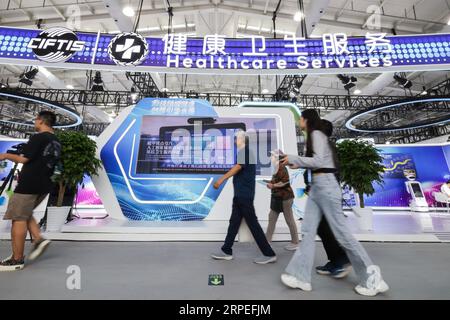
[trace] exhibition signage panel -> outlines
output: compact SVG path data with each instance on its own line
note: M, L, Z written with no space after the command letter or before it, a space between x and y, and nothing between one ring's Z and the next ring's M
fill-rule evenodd
M264 181L271 178L274 168L271 162L271 151L281 149L289 153L297 153L296 140L291 138L295 133L295 122L291 111L285 108L213 108L206 100L192 99L184 99L144 98L135 106L130 107L121 112L111 125L97 139L99 154L104 166L97 177L93 177L95 186L109 215L118 219L162 221L215 220L229 220L233 193L231 178L217 190L213 188L214 182L237 163L238 152L235 140L238 131L245 131L249 137L250 151L254 156L256 167L256 186L255 205L258 213L265 217L270 207L270 192ZM296 212L300 217L304 212Z
M389 36L383 33L368 32L363 37L348 37L345 33L324 34L319 38L306 39L287 34L283 39L266 38L262 36L250 36L243 38L227 38L217 34L205 36L201 38L191 38L181 34L170 34L161 38L145 37L135 33L106 34L96 33L76 32L60 27L40 30L0 27L0 64L12 63L26 65L39 65L68 68L75 68L138 71L154 71L196 73L213 73L222 72L233 74L312 73L377 72L388 69L409 71L446 69L450 64L450 34L437 34Z

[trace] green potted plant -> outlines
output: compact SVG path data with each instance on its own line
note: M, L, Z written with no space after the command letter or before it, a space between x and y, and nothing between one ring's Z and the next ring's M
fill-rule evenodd
M365 141L359 140L345 140L337 144L337 152L340 167L339 169L341 182L346 186L352 189L355 193L357 197L357 206L352 209L357 216L361 218L360 223L361 228L367 230L372 230L372 217L373 215L372 208L365 208L364 195L371 195L375 192L374 187L374 183L382 185L383 181L382 173L384 172L384 167L382 164L382 158L378 150L371 144Z
M58 185L58 194L56 207L48 207L47 214L47 231L59 231L65 221L72 206L62 206L65 193L68 188L75 190L78 184L82 182L84 175L94 176L98 174L98 170L101 166L101 162L96 156L96 151L97 147L96 142L83 133L78 131L72 131L67 130L56 132L56 136L61 144L61 151L60 168L56 168L53 180Z

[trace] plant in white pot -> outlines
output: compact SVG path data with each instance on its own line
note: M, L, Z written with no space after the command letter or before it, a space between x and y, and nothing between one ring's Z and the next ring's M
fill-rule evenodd
M93 176L98 174L98 170L101 166L101 162L96 156L96 143L85 134L78 131L58 131L56 135L61 145L61 157L60 161L61 167L56 170L53 180L58 186L58 194L56 207L48 207L46 229L48 231L59 231L66 220L71 207L69 206L62 206L65 193L68 188L75 189L79 183L81 183L85 175Z
M361 229L368 230L373 230L373 224L372 219L373 215L372 208L365 208L364 195L371 195L375 192L374 187L374 183L382 185L383 181L382 173L384 172L384 167L382 164L382 158L378 150L371 144L365 141L357 140L345 140L337 144L337 152L339 160L339 168L340 178L343 184L354 190L357 196L357 207L352 208L355 214L359 217Z

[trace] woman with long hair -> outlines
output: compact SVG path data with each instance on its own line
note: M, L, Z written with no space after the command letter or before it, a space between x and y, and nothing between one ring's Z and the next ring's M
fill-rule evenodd
M306 168L312 170L312 182L302 226L303 240L281 277L283 283L292 288L298 288L305 291L311 291L311 277L314 259L315 247L315 240L317 233L317 229L323 215L324 215L336 239L346 252L359 279L359 283L354 290L361 295L372 296L385 292L390 289L382 277L379 267L374 265L364 248L353 236L347 226L342 207L342 192L339 184L335 176L337 163L336 154L330 144L327 136L323 133L321 118L314 109L307 109L302 112L299 124L302 130L306 131L306 157L295 155L287 155L281 162L295 168Z

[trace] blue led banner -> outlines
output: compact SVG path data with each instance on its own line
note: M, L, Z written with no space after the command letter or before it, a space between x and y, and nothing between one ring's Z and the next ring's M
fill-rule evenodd
M234 74L307 73L378 72L386 69L406 71L448 69L450 65L450 34L439 34L396 36L387 36L381 33L369 32L364 37L348 37L344 33L323 34L321 38L313 39L305 39L289 35L282 39L267 39L261 36L233 39L218 35L210 35L200 38L189 38L180 34L167 35L162 38L145 37L132 33L124 33L116 35L73 32L64 28L51 28L44 31L4 27L0 27L0 63L30 64L69 68L175 72L196 73L230 73Z

